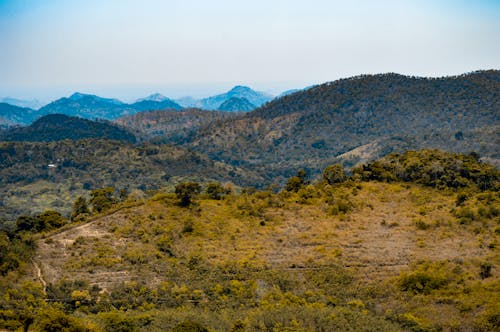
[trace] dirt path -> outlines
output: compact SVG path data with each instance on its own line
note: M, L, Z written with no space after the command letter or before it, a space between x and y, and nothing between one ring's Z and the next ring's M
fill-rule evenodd
M33 260L32 259L32 263L34 267L37 279L40 281L43 286L43 291L45 295L46 293L47 284L43 276L42 272L38 264Z

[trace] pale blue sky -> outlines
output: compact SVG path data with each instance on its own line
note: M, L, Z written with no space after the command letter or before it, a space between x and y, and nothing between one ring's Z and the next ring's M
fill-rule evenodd
M173 98L190 94L200 96L223 91L236 84L244 84L258 89L275 93L291 88L298 88L359 74L391 72L423 76L453 75L480 69L500 69L500 0L302 0L136 0L0 0L0 97L37 98L48 101L76 90L129 100L157 91Z

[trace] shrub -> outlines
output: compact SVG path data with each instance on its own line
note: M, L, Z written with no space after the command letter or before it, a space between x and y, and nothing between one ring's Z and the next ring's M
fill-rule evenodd
M175 188L175 193L180 201L179 203L180 205L185 207L191 205L193 200L201 191L201 187L198 183L192 182L185 182L178 184Z
M229 194L228 190L223 187L220 183L216 182L211 182L207 185L206 190L206 192L209 198L213 199L218 200L222 199L225 195Z
M448 281L445 277L436 273L425 271L415 271L410 273L404 274L400 277L399 284L401 290L417 294L418 293L422 293L427 294L434 290L439 289L446 285Z
M327 183L331 185L336 183L340 183L345 182L348 178L346 173L342 165L338 164L327 166L323 172L323 180Z
M174 327L171 331L172 332L210 332L207 328L196 322L190 321L185 321L181 323L180 323Z

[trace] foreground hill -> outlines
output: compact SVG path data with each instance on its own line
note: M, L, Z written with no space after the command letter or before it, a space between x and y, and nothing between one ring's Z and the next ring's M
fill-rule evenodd
M248 172L236 167L213 161L205 156L180 148L164 145L143 145L135 146L129 143L99 139L72 140L44 143L0 142L0 220L11 220L20 214L41 212L50 207L67 214L77 196L87 193L92 189L108 186L126 190L130 192L138 189L143 191L158 189L164 186L168 186L188 178L203 182L211 179L224 182L228 181L247 186L253 183L262 183L262 177L256 173Z
M167 110L144 112L115 119L115 123L132 130L139 137L146 139L156 139L158 141L179 143L184 142L195 134L200 128L209 127L217 127L224 120L238 116L234 113L211 111L210 112L197 109L186 109L181 111L171 110Z
M447 154L437 151L422 151L390 156L356 170L349 180L336 165L325 169L323 180L309 185L305 180L278 193L267 191L224 194L221 198L204 193L189 206L182 206L175 195L161 192L146 200L133 195L100 214L87 215L82 223L65 226L55 231L35 236L36 246L32 263L7 273L0 287L8 296L0 297L0 326L34 326L40 329L48 324L83 326L90 330L209 331L494 331L499 329L500 263L498 225L500 221L498 189L500 174L493 167L480 163L472 156ZM493 180L486 186L481 185L484 176ZM449 172L435 173L438 167L445 167ZM371 180L374 175L385 181ZM13 237L12 244L22 245Z
M27 127L22 127L14 128L0 134L0 141L17 141L40 142L58 141L67 139L74 140L93 138L98 138L122 141L134 143L136 139L134 135L128 131L122 128L107 122L100 122L92 121L76 117L72 117L60 114L54 114L42 117Z
M250 165L261 172L283 179L290 176L300 168L305 168L316 174L326 165L335 160L350 165L380 157L394 151L424 148L436 148L460 152L475 151L498 164L500 156L498 151L500 95L500 71L490 70L460 76L431 79L410 77L395 74L369 75L345 79L317 86L277 99L242 117L228 120L220 126L207 128L190 142L189 146L214 158L240 165Z

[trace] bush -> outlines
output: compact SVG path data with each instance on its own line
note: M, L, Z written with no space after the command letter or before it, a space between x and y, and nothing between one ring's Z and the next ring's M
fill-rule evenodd
M220 183L216 182L211 182L207 185L206 190L206 192L209 198L213 199L218 200L222 199L225 195L229 194L230 192L221 185Z
M175 188L175 193L180 201L179 203L180 205L185 207L191 205L193 200L201 191L201 187L198 183L192 182L185 182L178 184Z
M448 281L445 277L440 275L436 273L432 273L427 271L416 271L406 274L404 274L400 277L399 284L401 290L409 292L416 294L421 293L427 294L434 290L440 289L448 283Z
M323 172L323 180L327 183L331 185L336 183L340 183L345 182L348 178L348 177L342 165L338 164L334 164L327 167Z
M210 332L207 328L196 322L190 321L185 321L175 326L171 331L172 332Z

